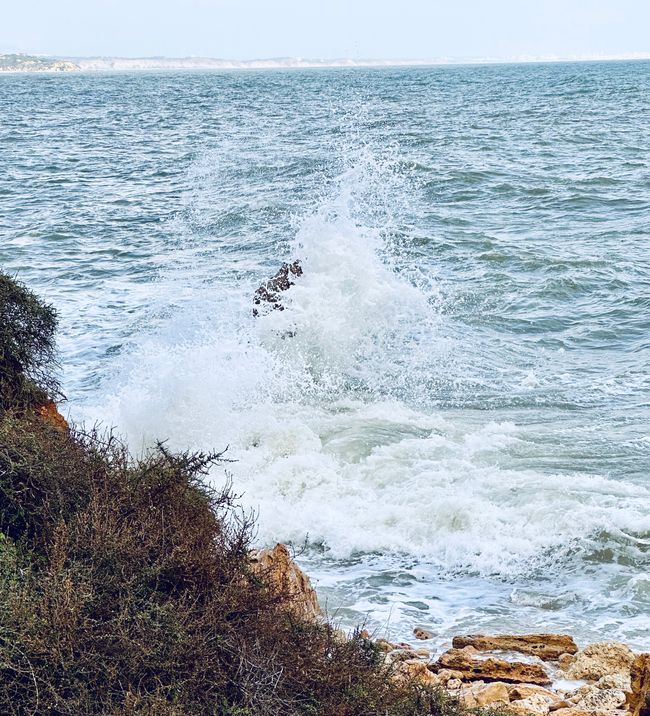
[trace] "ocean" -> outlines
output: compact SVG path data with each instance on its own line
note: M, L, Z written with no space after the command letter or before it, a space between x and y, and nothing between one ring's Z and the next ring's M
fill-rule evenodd
M376 634L407 640L417 625L434 632L438 645L463 632L567 631L583 642L613 638L647 650L650 610L650 61L266 71L31 74L0 75L0 268L17 276L59 309L63 411L78 423L114 428L137 454L162 439L170 448L225 449L233 462L208 476L216 487L231 476L244 508L257 512L259 545L289 542L313 580L329 615L346 629L360 622ZM254 291L286 261L300 259L304 273L283 297L285 310L252 317Z

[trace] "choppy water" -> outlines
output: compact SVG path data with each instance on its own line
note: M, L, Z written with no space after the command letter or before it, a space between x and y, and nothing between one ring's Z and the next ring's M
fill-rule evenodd
M159 437L175 447L220 448L230 444L231 470L246 505L259 510L259 542L286 540L309 545L301 557L331 609L346 625L365 616L377 630L404 638L416 624L429 627L442 638L466 630L569 630L583 640L614 636L648 648L650 619L650 317L650 62L357 70L0 77L0 262L59 307L64 386L72 417L117 426L136 450ZM252 319L252 292L288 257L303 261L304 275L288 294L286 311Z

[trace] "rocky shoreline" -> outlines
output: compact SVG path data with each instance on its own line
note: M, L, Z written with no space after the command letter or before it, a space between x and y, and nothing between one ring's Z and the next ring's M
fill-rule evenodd
M650 716L650 653L635 653L622 642L606 641L590 644L580 649L571 636L562 634L488 635L486 634L454 636L451 648L437 655L425 646L436 638L424 629L414 629L414 643L393 643L361 632L383 652L385 662L393 667L393 679L415 681L427 686L439 687L469 708L488 707L523 716ZM308 577L293 561L286 546L278 544L275 548L254 553L252 560L253 567L271 576L277 585L292 593L296 612L313 619L321 619L321 611L313 588Z

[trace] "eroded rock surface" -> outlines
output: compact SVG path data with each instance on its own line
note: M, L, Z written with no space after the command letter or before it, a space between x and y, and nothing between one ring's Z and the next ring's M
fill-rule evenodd
M596 681L602 677L615 674L629 675L634 661L634 654L625 644L610 641L595 643L578 652L565 669L568 679L583 679Z
M504 635L500 636L488 635L470 635L454 637L452 644L454 648L461 649L470 645L480 651L513 651L536 656L544 660L557 660L563 653L574 654L579 651L572 637L564 635L552 634L528 634L526 635Z
M38 407L37 410L38 415L47 423L58 430L63 431L69 431L69 424L59 411L56 404L52 401L49 401Z
M650 716L650 654L646 653L636 656L631 669L631 690L627 695L626 706L630 716Z
M286 546L278 543L275 548L263 550L251 554L251 566L256 573L264 577L271 586L291 596L291 604L296 613L309 619L315 619L321 615L316 593L312 586L309 578L292 559Z
M294 284L293 277L297 277L302 275L303 271L299 261L294 261L292 264L284 263L275 275L256 290L254 297L254 304L253 315L257 317L264 306L269 310L284 310L284 306L281 301L281 292L286 291Z
M551 684L551 680L543 665L520 662L513 662L490 657L486 658L477 658L468 650L452 649L440 656L437 662L431 666L434 670L449 669L461 672L464 680L471 681L475 680L500 681L511 683L524 683L543 686Z

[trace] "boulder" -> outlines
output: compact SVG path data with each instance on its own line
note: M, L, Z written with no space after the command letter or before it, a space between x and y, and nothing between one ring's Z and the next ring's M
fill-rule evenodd
M600 678L594 686L599 689L618 689L627 692L631 692L631 676L622 674L610 674Z
M510 702L508 709L516 714L520 714L523 716L530 714L536 714L545 715L549 713L549 701L543 696L538 694L529 696L527 698Z
M59 411L56 404L52 401L49 401L37 407L36 410L37 414L47 423L56 429L62 432L66 432L69 431L69 424Z
M565 671L574 663L575 659L575 655L573 654L566 653L561 655L558 659L558 664L561 670Z
M551 684L551 680L543 665L519 662L511 662L494 658L477 658L464 650L451 649L440 656L437 662L430 667L435 670L451 669L462 673L463 680L468 681L484 680L489 681L501 681L509 683L522 683L545 686Z
M290 605L296 614L309 620L315 620L321 615L321 611L316 594L308 577L293 560L286 546L278 543L273 549L260 550L251 554L251 566L254 572L264 579L270 587L279 593L286 594L290 600Z
M416 639L421 640L429 640L433 638L433 633L425 629L417 627L413 631L414 635Z
M453 680L461 682L463 674L461 672L452 670L442 669L436 672L439 678L441 683L449 688L448 683Z
M295 261L291 263L284 263L273 277L261 285L255 292L253 301L255 306L253 310L253 315L257 317L262 309L271 310L278 310L283 311L285 308L281 301L281 297L280 292L289 290L288 289L295 284L291 277L298 277L302 275L303 271L299 261Z
M475 696L478 706L480 707L498 704L505 704L509 703L509 695L507 685L502 682L495 682L493 683L487 684L479 688L475 692Z
M454 637L451 645L455 648L460 649L471 646L480 651L513 651L536 656L544 660L557 660L563 653L574 654L579 650L572 637L564 635L552 634L528 634L526 635L504 635L500 636L484 635L471 635Z
M421 660L417 659L413 660L409 660L396 663L394 677L399 681L414 681L420 684L428 686L439 686L441 682L439 677L428 669L427 664Z
M388 662L396 662L412 660L417 660L419 657L418 653L414 650L410 649L405 649L397 648L389 651L386 658Z
M631 671L631 689L627 696L626 702L626 706L630 716L650 716L650 654L644 653L635 657Z
M568 708L563 708L552 712L554 716L594 716L581 709L573 707Z
M554 703L560 698L558 694L543 687L528 684L514 685L510 684L508 687L510 700L523 700L533 696L540 696L548 700L549 703Z
M583 679L596 681L602 677L612 674L629 675L634 661L634 654L624 643L611 642L601 642L590 645L576 654L575 658L566 670L566 674L569 679Z
M384 639L378 639L373 643L382 651L388 653L396 649L396 646Z
M590 713L609 711L614 710L625 704L626 698L625 694L622 690L616 689L595 689L589 693L576 703L576 707Z

